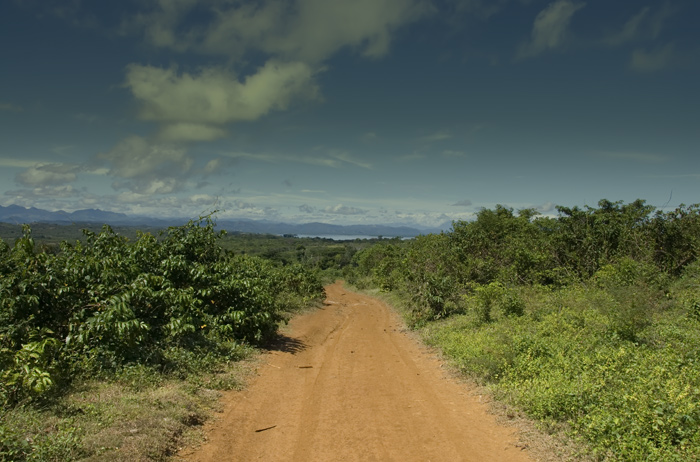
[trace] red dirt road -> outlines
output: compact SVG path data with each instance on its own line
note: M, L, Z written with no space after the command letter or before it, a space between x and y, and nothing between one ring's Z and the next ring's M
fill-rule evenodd
M295 317L284 332L284 339L276 349L265 354L257 376L245 391L227 393L224 414L208 430L208 442L193 452L179 454L181 458L189 462L264 461L383 461L496 461L503 462L530 461L526 452L517 447L518 437L514 429L498 425L484 403L463 384L451 379L440 366L440 362L415 340L403 332L401 321L393 311L377 299L348 291L340 283L327 286L327 299L323 309Z

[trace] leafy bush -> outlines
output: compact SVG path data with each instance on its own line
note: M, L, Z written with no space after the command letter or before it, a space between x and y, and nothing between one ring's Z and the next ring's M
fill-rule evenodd
M557 427L562 424L600 460L700 460L700 269L700 205L682 206L671 212L655 211L641 199L627 204L601 200L596 207L557 207L559 217L544 219L528 208L517 213L502 205L480 211L473 222L455 222L451 232L418 238L400 249L366 249L355 254L355 274L368 285L374 284L398 294L412 309L407 315L412 326L422 328L427 340L440 348L466 374L493 387L497 394L524 409L530 416Z
M257 257L235 256L224 252L216 243L223 233L215 233L213 221L208 218L179 227L173 227L157 236L141 233L134 243L116 234L106 225L99 234L85 231L85 242L62 243L60 252L53 254L36 251L29 226L12 247L0 241L0 398L7 404L35 398L60 389L76 375L117 370L125 365L142 363L177 370L177 357L170 353L176 350L190 351L198 355L219 351L223 356L239 343L259 343L271 337L287 312L305 306L323 295L323 287L313 273L298 265L281 267Z

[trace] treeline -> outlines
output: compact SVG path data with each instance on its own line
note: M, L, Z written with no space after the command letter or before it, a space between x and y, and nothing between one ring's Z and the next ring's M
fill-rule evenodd
M64 240L58 252L43 252L36 248L29 226L12 247L0 239L0 403L7 406L59 392L76 377L107 374L129 364L144 364L166 373L185 374L204 361L223 361L234 355L241 343L259 343L270 338L287 313L323 297L323 288L317 276L298 264L282 266L261 258L238 255L222 250L218 242L224 233L215 233L213 222L207 218L178 227L172 227L157 236L141 232L134 241L116 234L106 225L99 234L86 230L84 240L72 244Z
M601 200L596 207L557 207L557 218L541 217L532 208L516 211L504 206L481 210L473 222L455 222L451 231L437 235L421 236L411 241L380 244L355 254L353 267L347 270L347 279L359 287L377 287L397 295L404 301L407 319L413 326L422 328L428 340L441 348L465 373L492 387L495 393L553 428L564 428L570 435L585 442L588 453L598 459L625 460L699 460L700 452L700 210L698 205L682 206L672 211L656 210L641 200L628 203Z

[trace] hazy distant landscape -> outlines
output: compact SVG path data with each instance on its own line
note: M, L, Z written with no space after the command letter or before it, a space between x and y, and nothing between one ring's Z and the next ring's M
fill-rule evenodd
M368 237L411 237L432 232L439 232L443 229L449 229L452 223L445 223L443 228L429 228L419 229L403 226L377 225L337 225L322 223L308 223L296 224L273 222L262 220L216 220L217 228L233 232L241 232L278 235L291 234L319 236L342 236L346 239L349 235ZM103 225L157 228L182 225L192 218L179 218L161 219L139 216L131 216L93 209L89 210L82 210L70 213L60 211L54 212L33 208L27 208L16 206L0 207L0 222L17 225L33 223L56 224L66 225L70 224Z

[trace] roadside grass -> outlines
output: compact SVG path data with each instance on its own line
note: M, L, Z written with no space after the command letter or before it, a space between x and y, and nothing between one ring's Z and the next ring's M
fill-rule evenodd
M415 313L410 301L396 291L387 291L361 284L357 285L346 283L348 288L379 299L396 311L405 320L406 332L433 349L435 353L443 360L447 371L455 380L462 381L467 389L488 405L491 413L504 425L516 428L520 436L519 447L531 454L534 459L543 462L591 462L595 460L581 441L576 441L566 435L567 426L563 424L543 424L527 414L522 407L496 391L490 382L468 367L463 367L455 357L457 352L449 349L447 342L436 341L437 334L447 336L454 332L453 340L457 345L465 342L469 336L466 331L480 325L476 320L476 315L458 315L425 324L422 320L420 326L415 325Z
M164 374L151 368L139 365L124 368L111 378L86 378L79 380L64 394L38 405L34 403L3 410L0 416L0 462L34 461L38 462L65 461L101 462L166 461L182 446L190 446L198 441L197 429L218 410L220 391L242 388L252 371L255 350L249 347L241 347L236 361L209 363L206 369L192 370L185 376L174 374Z
M242 390L254 372L261 349L241 343L230 346L225 355L218 353L204 354L176 348L167 351L165 358L171 365L158 369L141 364L131 364L116 371L107 371L101 376L76 378L62 394L0 410L0 462L163 462L171 460L180 448L196 446L203 440L202 425L220 410L221 391ZM321 306L321 299L311 301L290 294L281 309L283 321L293 316L317 309Z
M511 289L525 304L522 316L509 316L496 308L490 322L484 322L477 299L467 300L465 314L429 323L420 330L427 343L440 349L458 370L491 390L496 398L517 407L550 431L562 431L582 445L584 453L596 460L616 460L675 461L700 460L700 322L694 314L695 306L686 282L666 293L642 286L609 288L574 286L557 290L533 287Z

